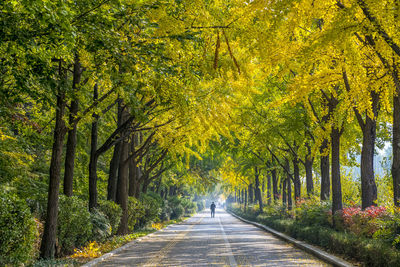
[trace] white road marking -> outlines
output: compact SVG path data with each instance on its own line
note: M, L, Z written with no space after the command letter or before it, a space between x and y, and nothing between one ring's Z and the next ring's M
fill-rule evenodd
M218 217L218 219L221 230L223 236L227 251L229 255L228 257L229 259L230 266L236 267L237 265L237 263L233 255L233 253L229 242L226 235L223 227L221 223L220 217Z

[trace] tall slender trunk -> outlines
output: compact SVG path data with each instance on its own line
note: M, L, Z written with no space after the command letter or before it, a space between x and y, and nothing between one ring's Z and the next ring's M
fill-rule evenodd
M118 178L117 178L119 162L120 158L121 146L121 142L117 142L114 146L114 149L112 158L110 162L109 173L108 183L107 190L107 199L116 202L117 182ZM122 100L118 98L117 124L117 128L121 126L122 122L122 117L121 119L123 107L122 106Z
M372 102L372 106L373 118L370 118L368 114L365 115L365 122L362 117L362 116L356 108L354 108L359 125L362 130L363 136L363 144L361 154L361 190L362 208L364 209L372 205L376 205L377 195L377 187L375 181L373 161L374 159L375 142L376 138L376 122L378 114L379 106L379 93L371 90L370 95ZM346 73L343 74L347 86L349 87Z
M117 142L114 147L114 150L112 158L110 162L109 175L107 189L107 200L110 200L116 202L117 182L117 176L120 157L121 147L121 142Z
M394 205L400 208L400 83L399 76L396 64L393 64L393 69L392 77L395 84L396 90L393 97L393 112L392 141L392 166L391 168L393 184L393 191Z
M342 192L341 188L340 167L340 138L341 134L338 128L332 127L331 138L331 147L332 153L331 157L332 157L331 161L332 167L332 214L342 209Z
M278 183L277 172L276 174L276 169L272 169L274 170L271 170L272 182L273 193L273 197L274 201L278 201L279 199Z
M47 206L47 211L43 235L41 243L40 253L40 257L46 259L53 258L55 254L56 234L57 229L59 197L61 164L62 164L62 153L64 140L66 132L65 123L63 119L65 112L66 103L65 100L64 84L67 78L65 73L62 69L62 62L60 59L59 68L59 72L61 80L59 89L58 90L57 99L56 114L52 152L50 166L50 171L48 195Z
M267 193L268 205L271 205L272 200L271 197L272 199L271 194L271 174L268 174L267 177Z
M157 185L155 191L156 193L160 193L162 181L162 177L160 174L159 180L158 178Z
M74 163L75 159L77 139L77 125L75 124L68 130L68 134L66 148L65 162L64 181L64 191L63 191L66 196L72 196L73 192ZM75 59L73 73L72 89L75 94L78 89L81 78L81 67L78 54L76 54ZM79 109L79 103L78 99L76 95L74 95L70 105L69 124L72 124L76 117Z
M237 200L237 190L235 187L235 192L234 201L236 204Z
M309 196L313 195L314 191L313 179L312 174L313 158L311 152L311 148L309 144L308 143L306 144L307 148L307 154L305 158L305 163L306 179L306 183L307 195Z
M258 201L259 205L259 209L261 213L263 212L263 208L262 197L260 189L259 176L260 172L256 172L255 179L255 192L256 198Z
M329 167L330 169L329 160L329 155L328 140L324 139L321 146L320 147L320 152L322 156L321 155L320 162L321 182L321 186L320 197L321 201L329 200L330 194L330 178ZM326 155L322 155L326 153L328 154Z
M151 181L150 182L149 174L145 174L144 178L143 176L142 192L144 194L146 194L148 189L148 187Z
M376 205L377 195L377 187L375 182L374 169L373 161L376 136L376 120L372 119L367 116L365 126L365 130L363 134L363 145L361 155L361 176L362 208L364 209L372 205Z
M98 156L97 152L98 134L98 120L99 116L94 112L92 116L94 121L92 122L91 137L91 147L89 167L89 210L91 211L97 207L97 166ZM93 98L93 102L97 101L98 97L98 86L97 83L94 87Z
M287 193L288 203L287 201L288 205L288 210L291 210L293 205L292 200L292 194L291 181L289 177L287 179Z
M253 188L253 184L249 184L248 189L249 200L249 204L255 203L254 202L257 198L257 196L252 196L254 195L253 192L254 191Z
M136 181L138 177L137 177L136 173L137 163L135 157L133 157L132 160L129 161L129 186L128 195L130 196L134 196L135 194ZM130 145L130 154L136 153L135 152L135 138L132 138ZM134 136L136 135L134 132Z
M293 165L293 169L294 187L294 191L295 203L296 203L300 200L301 196L301 185L299 169L299 162L296 156L292 161Z
M289 172L290 174L290 165L289 160L286 159L286 167L287 171L288 171L286 180L288 181L286 182L287 188L287 196L288 210L291 210L292 208L292 193L291 182L291 178Z
M116 200L117 198L117 203L121 206L122 210L122 215L118 231L117 232L118 235L124 235L128 233L128 186L129 164L124 163L128 159L129 153L129 141L126 137L122 142L121 146L120 161L118 172L117 193ZM122 121L125 121L129 115L129 114L125 107L122 113Z
M244 210L246 211L247 210L248 200L248 194L247 189L242 190L244 191Z
M287 179L283 179L282 184L282 205L286 207L287 207L287 196L286 192L287 186Z

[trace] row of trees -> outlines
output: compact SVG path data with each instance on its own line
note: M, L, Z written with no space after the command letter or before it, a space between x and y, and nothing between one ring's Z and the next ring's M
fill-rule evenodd
M119 204L123 211L117 234L126 234L128 230L127 196L138 197L141 192L146 193L149 187L165 195L176 193L176 185L192 175L199 178L185 181L204 191L203 176L200 169L190 174L186 168L195 162L194 156L199 158L197 150L204 152L205 145L220 132L227 131L222 126L227 119L218 112L220 106L228 106L225 93L207 84L215 75L213 64L213 54L207 41L213 30L210 20L212 15L201 0L183 4L179 1L122 1L116 0L86 1L5 1L1 3L0 57L1 153L2 186L13 186L18 182L29 184L36 179L48 182L46 218L40 253L42 258L54 258L57 235L60 190L69 197L75 194L88 199L90 212L97 208L99 198L111 200ZM181 180L162 190L164 178Z
M373 166L375 146L382 144L392 136L392 167L394 205L399 205L400 183L400 137L399 96L400 88L398 72L400 35L397 27L399 10L397 1L348 0L344 1L281 0L269 1L169 1L88 0L52 2L38 1L3 1L1 5L0 54L0 103L1 107L0 160L2 183L8 186L23 181L28 184L35 179L48 182L47 215L40 256L47 258L54 256L60 184L66 196L76 194L88 199L90 211L95 209L99 198L106 198L117 202L125 210L128 195L136 196L150 186L160 188L163 177L188 178L187 168L192 167L192 175L186 181L201 187L200 181L215 182L216 173L210 172L228 154L220 172L231 189L240 187L255 193L261 207L262 169L269 172L265 183L271 198L277 198L280 183L283 197L290 207L293 193L296 201L302 197L301 180L304 175L308 195L319 193L321 200L332 198L333 213L342 209L341 164L350 164L349 155L361 154L361 203L363 208L377 204L378 195ZM126 233L126 212L124 212L118 233ZM315 173L319 173L319 187L315 183ZM200 153L208 159L199 164Z
M376 145L382 146L392 138L392 174L393 204L399 207L399 157L398 134L400 124L398 120L399 78L398 73L400 34L394 25L398 23L399 3L384 1L340 1L318 2L306 1L271 1L267 3L256 1L249 5L251 23L237 29L242 43L246 39L245 46L252 51L253 60L247 62L249 68L257 68L252 77L255 93L245 98L233 117L235 124L240 153L235 152L233 158L242 175L255 167L266 169L268 179L276 189L276 169L282 170L281 178L283 198L287 197L287 204L291 205L291 183L295 202L301 198L301 176L305 178L307 195L316 194L313 174L318 174L320 200L332 199L332 212L343 209L341 177L341 164L355 165L355 155L361 154L360 165L361 203L363 209L377 204L378 194L374 171L374 155ZM225 176L229 183L235 186L239 176L233 174ZM248 187L255 183L250 180L241 185ZM257 176L257 171L251 171L250 176ZM250 43L258 45L249 48Z

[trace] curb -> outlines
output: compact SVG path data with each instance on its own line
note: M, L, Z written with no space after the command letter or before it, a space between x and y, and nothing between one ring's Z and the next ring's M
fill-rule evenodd
M225 210L230 214L240 220L249 224L251 224L266 231L283 240L288 242L305 251L313 255L322 260L335 266L342 267L353 267L354 265L342 259L328 253L312 245L306 243L302 241L299 241L295 239L273 229L267 226L254 222L245 219L235 214L230 211Z
M173 226L176 225L183 223L187 220L194 216L192 214L192 216L178 223L168 225L168 226L159 230L144 236L136 239L122 246L103 255L93 260L88 262L83 265L80 266L82 267L91 267L115 255L124 250L126 250L144 239L148 238Z

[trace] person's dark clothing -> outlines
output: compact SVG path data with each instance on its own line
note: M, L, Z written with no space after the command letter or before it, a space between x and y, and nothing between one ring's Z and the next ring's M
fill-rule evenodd
M215 210L216 206L213 202L210 207L211 211L211 216L212 218L215 217Z

